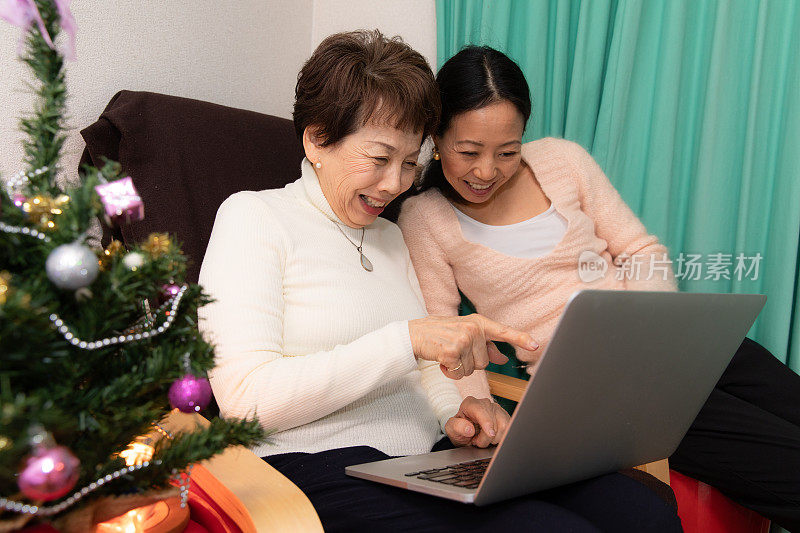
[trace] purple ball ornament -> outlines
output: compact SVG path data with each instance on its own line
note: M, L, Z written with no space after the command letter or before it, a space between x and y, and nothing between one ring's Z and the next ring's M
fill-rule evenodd
M197 377L190 374L186 374L171 385L168 396L171 406L185 413L198 412L206 408L210 402L212 394L211 386L207 378L201 377Z
M33 454L26 459L25 465L19 475L18 484L21 491L29 500L42 501L49 501L57 499L67 494L75 486L80 474L80 461L64 446L55 446L51 447L37 446L34 450Z

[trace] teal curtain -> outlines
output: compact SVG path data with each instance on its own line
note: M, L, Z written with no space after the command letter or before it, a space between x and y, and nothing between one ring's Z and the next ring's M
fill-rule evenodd
M800 371L800 68L800 2L792 0L525 0L462 1L437 1L438 65L467 44L487 44L505 52L522 66L532 90L534 109L526 134L527 141L549 135L577 141L593 154L630 206L653 233L669 246L682 290L697 292L764 293L769 301L749 334L795 370Z

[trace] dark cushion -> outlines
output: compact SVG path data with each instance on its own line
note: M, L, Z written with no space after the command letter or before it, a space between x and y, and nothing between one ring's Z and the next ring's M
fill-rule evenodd
M121 91L113 97L97 122L80 131L87 145L80 163L102 167L104 157L117 161L132 178L145 206L145 220L104 229L104 245L113 237L127 244L143 241L151 232L167 232L176 236L189 260L187 281L196 282L218 206L230 195L241 190L257 190L282 187L299 177L303 151L290 120L190 99L146 92Z

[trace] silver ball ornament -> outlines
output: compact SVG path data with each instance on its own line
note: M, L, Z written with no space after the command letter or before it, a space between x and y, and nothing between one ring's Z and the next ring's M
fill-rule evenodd
M76 290L88 286L96 279L99 269L97 258L90 248L84 245L76 243L71 243L58 246L50 252L46 261L46 270L48 278L59 288L67 290Z

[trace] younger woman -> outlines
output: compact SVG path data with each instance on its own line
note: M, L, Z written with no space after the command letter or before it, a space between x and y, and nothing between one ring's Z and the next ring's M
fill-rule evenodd
M619 195L592 157L575 143L550 137L525 144L521 141L531 110L528 85L520 68L504 54L487 47L467 47L447 61L437 76L442 102L442 117L434 138L434 158L423 175L417 195L405 201L399 220L430 315L457 315L462 292L482 315L532 335L542 347L535 351L517 349L517 358L533 365L546 346L569 296L579 289L677 290L663 244L650 234ZM756 343L746 338L670 462L670 467L715 486L734 499L792 530L800 530L800 378ZM462 395L483 398L490 396L484 371L458 381ZM604 275L595 280L580 279L578 263L586 259L605 264Z

